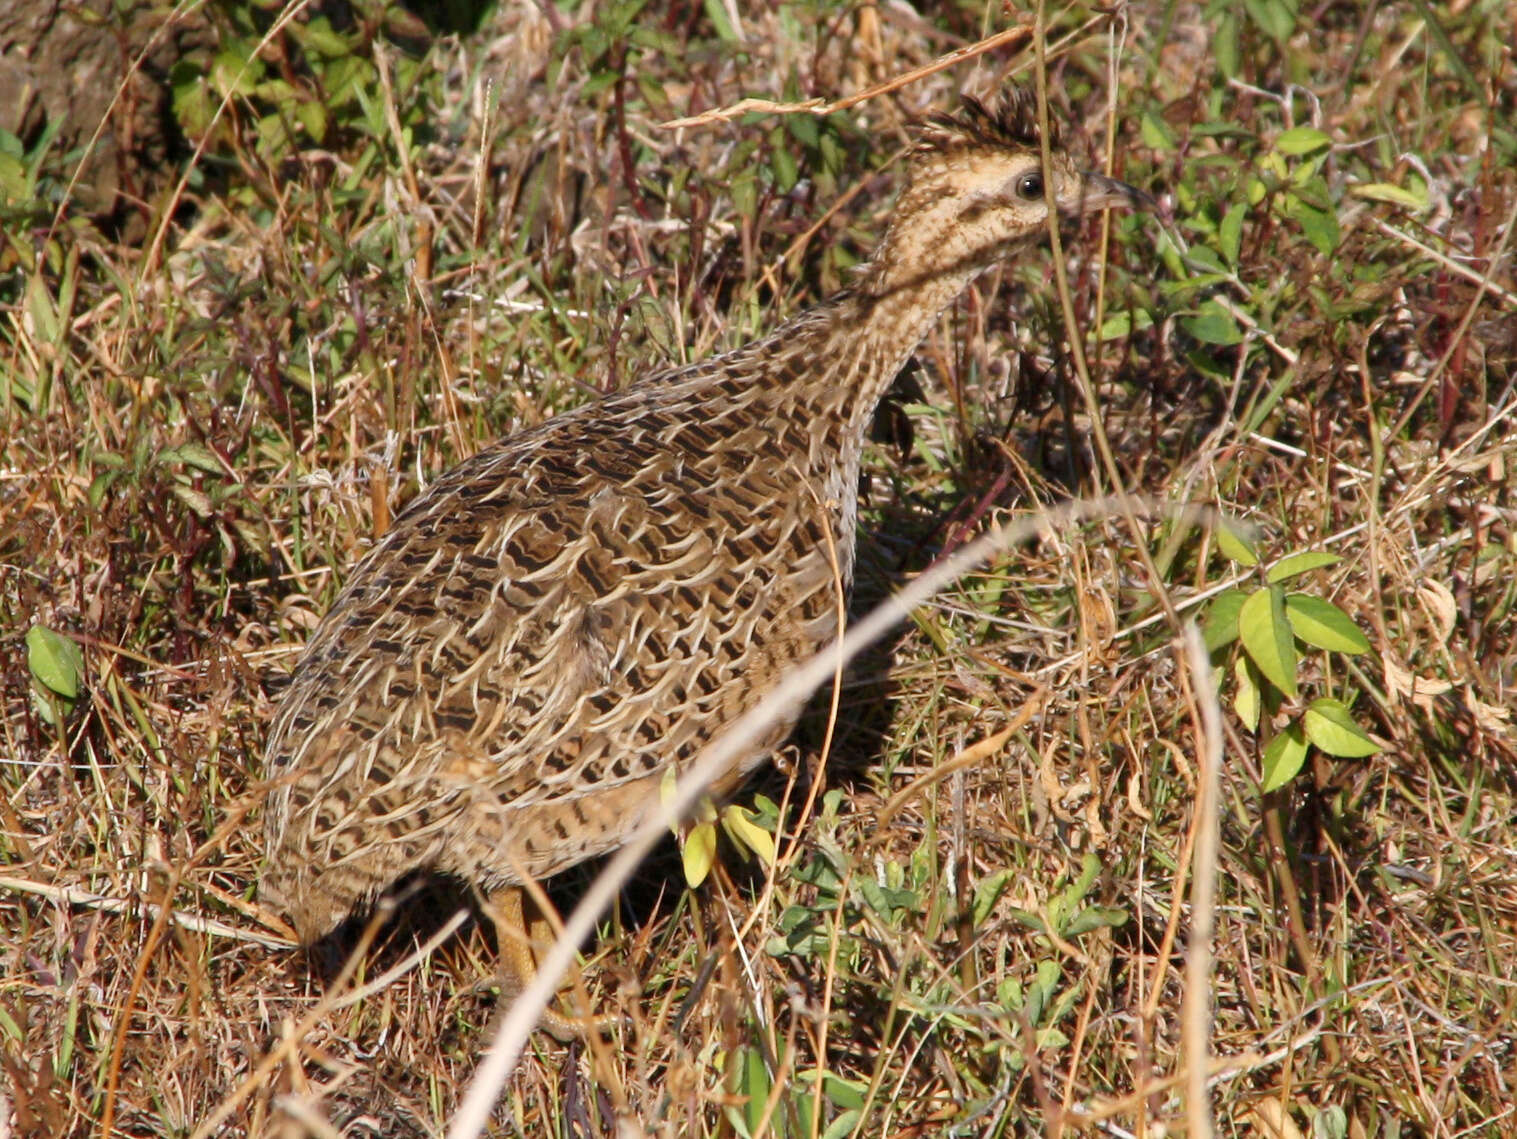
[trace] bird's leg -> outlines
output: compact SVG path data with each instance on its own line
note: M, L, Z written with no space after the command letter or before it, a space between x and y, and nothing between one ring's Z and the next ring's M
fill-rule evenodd
M534 908L530 925L524 912L523 889L519 886L507 886L492 895L488 906L496 927L505 992L513 1000L537 977L537 963L533 949L535 945L551 945L554 939L553 926ZM541 1013L538 1025L559 1041L565 1043L584 1038L588 1031L605 1023L608 1018L581 1019L567 1016L548 1006Z

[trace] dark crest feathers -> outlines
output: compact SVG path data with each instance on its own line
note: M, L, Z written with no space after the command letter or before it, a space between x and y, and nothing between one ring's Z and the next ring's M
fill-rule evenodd
M971 96L963 96L961 110L955 115L935 114L921 133L918 151L949 151L966 147L982 147L1036 149L1039 145L1036 93L1029 87L1013 87L1002 93L990 106ZM1050 145L1056 149L1060 143L1057 122L1050 117Z

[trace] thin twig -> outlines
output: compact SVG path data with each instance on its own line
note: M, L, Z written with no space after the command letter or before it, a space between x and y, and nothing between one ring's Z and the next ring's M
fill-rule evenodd
M1517 225L1517 199L1503 222L1501 238L1489 259L1490 272L1479 277L1476 291L1458 325L1449 339L1447 348L1426 378L1416 394L1407 404L1399 417L1386 434L1386 438L1398 438L1426 396L1441 380L1443 374L1468 332L1487 292L1501 292L1492 279L1495 268L1503 261Z
M238 1087L217 1106L197 1127L190 1139L209 1139L238 1107L264 1084L265 1080L284 1059L297 1060L300 1042L322 1018L336 1007L340 1007L341 994L367 956L370 948L379 931L394 914L393 905L382 901L375 909L353 949L346 959L338 975L322 996L302 1019L282 1034L278 1043L266 1053ZM417 953L412 957L419 961L423 954Z
M1496 284L1489 273L1483 273L1459 262L1431 246L1399 230L1377 217L1371 216L1369 222L1383 233L1417 251L1442 266L1445 270L1483 287L1511 307L1517 308L1517 293ZM1493 266L1497 263L1493 258L1489 263Z
M148 933L113 1027L114 1036L106 1067L105 1090L98 1132L101 1139L109 1139L113 1128L121 1067L133 1010L153 956L174 911L170 903L184 876L220 847L226 839L240 828L247 813L258 800L252 796L245 796L230 808L226 818L211 836L185 860L173 866L162 892L163 899Z
M1207 1084L1211 1076L1211 1009L1210 992L1219 846L1219 805L1223 734L1222 718L1207 651L1197 626L1189 622L1183 634L1188 686L1193 710L1200 706L1195 725L1198 759L1198 795L1195 808L1190 925L1185 967L1186 981L1182 1004L1182 1027L1186 1083L1187 1135L1195 1139L1210 1139L1214 1129Z
M154 902L142 903L95 893L78 887L62 886L9 877L0 877L0 891L10 891L44 897L62 904L109 913L126 913L139 904L156 919L162 908ZM179 927L190 931L258 945L266 948L280 950L292 948L296 943L291 939L240 928L215 919L171 908L168 919Z
M1033 32L1030 24L1023 23L941 56L929 63L849 96L832 101L816 98L795 102L782 102L756 98L746 98L726 107L714 108L696 115L667 121L658 125L662 129L670 130L729 121L749 113L786 115L806 113L820 118L849 108L898 89L987 52L1010 44L1020 51L1032 40ZM1049 50L1054 56L1108 18L1104 14L1090 18L1066 34Z
M662 129L671 130L728 121L748 113L789 114L805 113L821 117L843 110L906 86L918 80L999 47L1015 43L1019 49L1032 39L1032 29L1024 24L1003 31L942 56L932 62L846 97L831 101L815 98L797 102L779 102L748 97L726 107L714 108L697 115L667 121L659 125Z
M330 1005L330 1011L341 1011L383 990L428 958L470 918L470 911L465 908L458 908L444 925L398 964Z
M981 763L997 753L1013 735L1023 727L1041 710L1050 691L1046 685L1040 687L1024 702L1008 725L1000 731L965 748L941 764L919 776L891 796L877 814L874 826L877 835L886 831L892 818L906 803L931 785L953 773Z

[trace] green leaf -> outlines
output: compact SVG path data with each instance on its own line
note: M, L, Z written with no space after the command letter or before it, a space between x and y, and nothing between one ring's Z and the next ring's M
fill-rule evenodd
M862 1108L867 1100L869 1085L862 1081L845 1079L830 1072L825 1072L823 1079L823 1085L827 1099L835 1105L844 1108Z
M1102 866L1100 859L1088 851L1082 858L1080 873L1050 897L1044 913L1047 927L1062 936L1067 934L1067 927L1071 917L1083 908L1084 899L1099 876Z
M682 846L682 863L686 880L690 887L698 887L708 875L714 864L717 838L715 823L705 821L692 827Z
M1230 280L1232 275L1226 271L1217 273L1194 275L1180 280L1160 282L1160 294L1167 299L1188 297L1199 291L1209 289Z
M1241 17L1235 10L1229 8L1223 10L1217 19L1213 32L1213 53L1219 73L1227 78L1235 78L1240 72L1241 52L1239 42Z
M316 100L307 100L295 106L295 115L313 141L319 144L325 140L328 122L326 107Z
M1026 1008L1029 1023L1044 1024L1045 1013L1057 1004L1062 978L1062 969L1057 961L1046 958L1039 961L1035 970L1035 980L1028 986Z
M1234 698L1234 709L1240 720L1251 732L1257 731L1260 719L1261 695L1255 676L1254 667L1247 656L1241 654L1234 663L1234 672L1236 684L1236 692Z
M32 190L25 164L17 158L9 154L0 152L0 193L7 202L21 202L32 197Z
M1182 279L1186 277L1187 273L1179 246L1169 234L1161 231L1155 246L1155 250L1163 263L1168 276L1177 279Z
M822 124L818 118L808 114L788 115L783 122L789 135L809 150L818 148L820 144Z
M81 690L84 667L82 651L75 641L39 624L31 626L26 635L29 668L36 680L52 693L70 700L77 698Z
M323 77L327 92L327 102L331 109L349 105L355 101L364 101L364 93L377 83L377 73L369 62L357 56L349 56L330 62ZM376 109L373 119L383 119L382 109Z
M762 793L755 793L753 797L753 807L750 813L763 826L772 834L778 830L780 809L778 804Z
M1332 210L1311 205L1299 199L1293 199L1287 211L1288 215L1300 224L1308 241L1324 255L1332 253L1338 245L1340 233L1337 217Z
M181 129L188 138L197 141L213 122L218 101L203 69L182 61L175 64L170 74L172 89L172 109Z
M744 1048L742 1052L736 1089L739 1094L747 1097L743 1112L748 1134L754 1134L762 1117L772 1082L761 1051L756 1048Z
M1265 748L1263 759L1263 778L1262 791L1267 793L1283 786L1295 778L1303 766L1308 750L1305 736L1300 723L1293 723L1276 735Z
M210 518L214 512L213 505L208 495L194 488L176 483L170 487L171 493L180 500L194 513L202 519Z
M1166 152L1175 150L1175 138L1168 126L1163 120L1146 111L1140 117L1140 132L1143 143L1150 150Z
M176 447L165 449L158 454L156 462L161 463L179 462L216 475L226 475L225 468L215 454L203 445L193 442L188 442Z
M1126 924L1129 914L1121 908L1092 905L1085 907L1075 914L1062 931L1064 938L1074 938L1097 928L1116 928Z
M981 880L975 887L972 911L972 928L979 928L989 916L995 905L1018 872L1010 868L1004 868Z
M854 879L859 894L867 906L893 925L902 915L915 912L919 904L914 891L881 884L873 878L864 876Z
M1295 592L1287 595L1285 600L1287 615L1295 635L1308 644L1321 649L1355 655L1369 651L1370 643L1351 617L1333 603L1311 595Z
M1227 280L1230 276L1227 265L1218 253L1206 245L1195 245L1188 251L1188 258L1191 264L1213 272L1219 275L1218 280Z
M51 344L59 344L63 327L55 304L42 272L31 274L27 284L27 311L38 340Z
M1115 312L1107 316L1101 325L1098 335L1102 341L1124 338L1136 331L1143 331L1153 326L1153 316L1146 310L1142 308Z
M24 1044L27 1038L27 1033L23 1032L20 1027L3 1004L0 1004L0 1033L9 1038L18 1045Z
M1360 758L1378 753L1381 749L1353 719L1349 709L1340 701L1330 698L1320 698L1309 705L1303 717L1304 732L1307 739L1324 753L1340 758Z
M1216 539L1219 550L1227 558L1245 567L1252 567L1258 564L1259 556L1251 538L1242 525L1224 517L1216 529Z
M234 50L227 50L217 54L210 67L211 79L217 91L223 95L232 94L246 96L251 94L264 73L264 65L259 58L245 58Z
M1102 868L1101 859L1092 852L1087 852L1082 856L1080 872L1061 891L1050 898L1047 910L1051 924L1062 934L1071 915L1081 908L1084 900L1100 875Z
M1305 551L1284 557L1272 565L1266 575L1266 579L1269 584L1276 584L1318 568L1334 565L1342 561L1341 556L1325 551Z
M784 143L782 135L776 132L775 144L771 150L770 165L778 191L783 194L788 193L796 184L799 178L798 166L794 157Z
M1340 1105L1332 1104L1319 1110L1312 1122L1312 1139L1346 1139L1350 1132L1346 1113Z
M660 781L660 804L666 816L666 822L675 838L679 837L678 819L674 816L671 807L677 792L677 773L675 768L671 766L665 768Z
M1240 253L1242 226L1248 210L1244 204L1236 203L1223 216L1218 229L1218 244L1223 257L1229 265L1237 266Z
M1274 148L1277 152L1290 156L1306 155L1330 147L1331 139L1327 134L1316 128L1308 126L1300 126L1285 131L1275 139Z
M327 17L317 17L304 26L299 35L303 48L330 59L334 59L352 54L353 48L348 41L335 31ZM291 27L301 27L297 23Z
M724 828L740 848L753 852L767 867L774 864L776 853L773 836L755 821L753 813L736 803L726 806L721 816Z
M720 0L704 0L703 7L707 17L721 41L727 44L738 44L741 38L731 22L726 5Z
M734 210L740 218L752 218L757 209L757 186L755 176L750 168L734 176L729 184L729 188Z
M1283 0L1244 0L1244 7L1251 19L1267 34L1279 44L1283 45L1293 34L1296 24L1296 6Z
M111 486L122 476L122 471L108 469L96 475L89 485L87 492L87 500L93 509L99 508Z
M1234 317L1213 298L1202 304L1196 315L1182 318L1180 323L1192 337L1203 343L1225 346L1236 345L1244 339Z
M262 116L256 121L255 132L258 137L259 152L266 157L273 158L281 156L290 149L293 142L289 125L283 114L277 112Z
M1419 192L1407 189L1388 183L1364 183L1350 187L1349 192L1355 196L1370 200L1385 202L1418 211L1428 209L1429 201L1426 186L1422 185Z
M1239 634L1244 647L1264 678L1287 697L1295 698L1298 691L1295 673L1297 661L1293 634L1286 614L1283 589L1278 586L1270 586L1256 591L1245 600L1239 611Z
M1228 589L1217 595L1212 601L1208 609L1203 630L1203 640L1209 652L1214 652L1236 640L1239 635L1239 612L1248 595L1240 589Z

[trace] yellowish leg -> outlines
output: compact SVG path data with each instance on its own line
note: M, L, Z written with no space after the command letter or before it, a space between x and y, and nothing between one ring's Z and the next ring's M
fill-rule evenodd
M490 907L496 927L506 993L513 998L532 982L537 972L533 944L551 944L553 937L552 925L536 914L529 928L524 914L523 891L520 886L509 886L498 891L490 898ZM542 1013L538 1024L558 1041L566 1043L584 1037L588 1031L604 1023L603 1017L587 1020L565 1016L549 1006Z

